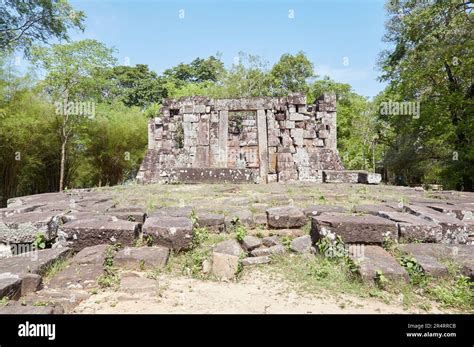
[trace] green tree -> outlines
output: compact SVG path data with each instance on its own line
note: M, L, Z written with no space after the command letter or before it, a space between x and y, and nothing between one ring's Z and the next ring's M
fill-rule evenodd
M474 64L473 45L474 22L472 12L472 4L468 1L449 0L432 2L400 0L401 1L388 1L386 6L389 17L386 27L385 40L391 44L390 48L381 54L379 65L382 71L381 79L388 82L389 86L384 94L386 100L420 102L420 117L411 117L404 115L381 115L380 119L390 126L389 138L383 139L392 146L387 152L398 176L410 183L443 183L448 187L467 190L474 190L474 113L473 106L474 88L472 74ZM403 158L409 159L403 164Z
M75 186L87 187L120 184L135 177L144 155L147 144L147 138L143 135L147 127L147 116L137 107L127 107L117 100L115 102L98 104L97 108L96 117L83 126L80 131L80 149L78 153L80 157L79 164L75 177L72 183Z
M294 55L292 55L287 53L282 55L277 63L272 68L270 72L272 83L273 94L278 95L285 95L291 92L307 92L308 82L309 78L314 77L313 65L302 51Z
M135 66L116 66L106 71L101 71L97 73L104 73L106 78L109 83L106 85L107 91L101 93L108 99L113 99L118 98L127 106L137 106L144 109L154 104L161 102L163 98L167 97L167 91L165 88L165 82L163 77L159 77L154 71L149 70L149 66L142 64L138 64Z
M78 114L77 109L81 103L88 102L95 104L95 96L96 85L102 83L97 78L96 69L111 67L114 63L113 50L106 47L100 42L93 40L84 40L62 45L56 44L49 47L34 47L33 52L33 62L46 71L46 76L41 84L49 97L56 107L56 114L58 126L58 133L61 142L60 173L59 191L62 191L64 187L66 164L67 146L75 128L84 120L83 114Z
M68 29L73 28L84 29L83 22L85 16L83 12L74 10L72 6L65 0L3 0L0 4L0 49L3 51L21 49L27 54L34 43L45 43L51 38L56 38L62 40L68 40Z

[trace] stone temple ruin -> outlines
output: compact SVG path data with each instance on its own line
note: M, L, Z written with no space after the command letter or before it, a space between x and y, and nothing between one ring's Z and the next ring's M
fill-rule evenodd
M138 183L206 182L261 183L299 181L326 182L380 183L380 175L368 173L364 171L345 171L337 152L336 101L335 95L325 94L317 100L314 105L307 105L305 96L301 94L291 94L286 97L274 98L213 99L202 97L190 97L177 100L165 100L160 116L150 120L148 132L148 150L137 176Z

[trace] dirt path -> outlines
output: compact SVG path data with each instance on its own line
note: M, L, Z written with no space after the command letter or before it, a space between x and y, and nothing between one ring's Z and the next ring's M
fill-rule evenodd
M162 275L156 280L146 278L137 273L130 273L123 276L119 291L100 292L82 303L75 309L74 313L146 313L150 314L169 313L222 313L226 314L253 313L269 313L273 314L294 313L302 314L307 313L319 314L346 313L413 313L419 311L405 311L401 303L397 302L387 304L375 299L354 297L349 295L338 296L301 294L294 290L290 284L284 281L279 281L267 274L258 271L254 271L244 276L239 282L222 282L206 281L183 277L172 277L168 275ZM430 313L440 312L435 309Z

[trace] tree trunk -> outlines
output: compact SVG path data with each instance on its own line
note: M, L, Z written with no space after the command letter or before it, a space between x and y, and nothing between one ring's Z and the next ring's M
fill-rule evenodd
M62 192L64 187L65 166L66 154L67 136L64 138L63 139L61 145L61 151L60 170L60 176L59 191Z

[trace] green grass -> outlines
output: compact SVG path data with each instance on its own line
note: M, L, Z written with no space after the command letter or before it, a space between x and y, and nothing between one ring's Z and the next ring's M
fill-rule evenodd
M48 265L44 271L43 278L43 282L45 283L49 283L49 281L68 266L70 262L69 259L63 258L54 261L49 265Z

